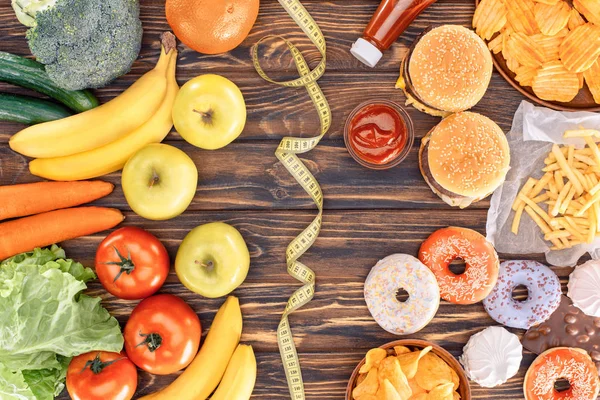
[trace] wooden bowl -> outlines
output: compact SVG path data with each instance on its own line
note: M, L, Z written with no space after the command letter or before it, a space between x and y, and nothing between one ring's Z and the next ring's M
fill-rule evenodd
M528 86L521 86L515 79L515 73L508 68L504 58L501 52L497 54L492 54L493 63L497 71L506 81L523 95L532 101L543 106L560 111L586 111L595 112L600 111L600 105L595 102L593 96L586 83L573 100L567 103L562 102L541 100L534 92L532 88ZM476 7L480 4L480 0L475 0ZM488 41L483 40L487 43Z
M393 355L393 346L405 346L411 348L424 348L432 345L432 352L438 356L452 368L455 370L459 378L459 385L458 392L461 396L461 400L471 400L471 392L468 378L459 362L447 351L440 346L430 342L422 340L410 339L403 339L387 343L379 347L388 351L388 354ZM354 370L350 378L347 386L345 400L352 400L352 390L355 388L360 368L365 364L365 359L364 357Z

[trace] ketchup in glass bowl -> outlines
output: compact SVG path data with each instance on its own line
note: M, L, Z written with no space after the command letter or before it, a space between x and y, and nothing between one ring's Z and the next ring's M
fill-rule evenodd
M414 138L414 133L412 121L406 111L396 103L386 100L375 100L360 104L349 116L346 122L344 133L345 144L351 156L360 164L371 169L387 169L397 165L406 158L413 144Z

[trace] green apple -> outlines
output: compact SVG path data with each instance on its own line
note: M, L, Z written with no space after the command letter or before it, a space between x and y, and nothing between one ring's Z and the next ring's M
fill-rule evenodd
M195 195L198 179L198 172L194 163L188 155L176 147L163 144L150 144L141 149L132 156L123 168L122 177L122 185L125 197L132 210L139 215L150 220L166 220L176 217L186 210Z
M223 222L216 222L199 226L188 233L179 247L175 261L175 270L181 282L192 291L206 297L215 298L227 295L240 285L246 278L250 264L250 257L248 249L242 235L233 227Z
M213 150L221 148L229 144L239 136L244 128L246 120L246 108L243 96L239 88L231 81L221 76L212 74L207 74L196 77L185 83L178 93L174 103L172 113L174 125L177 131L187 142L202 149Z

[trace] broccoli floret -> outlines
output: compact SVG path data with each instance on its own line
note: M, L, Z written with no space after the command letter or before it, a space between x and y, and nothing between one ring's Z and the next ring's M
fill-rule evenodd
M47 73L55 83L65 89L76 90L101 87L129 71L141 48L142 28L139 18L139 7L138 0L58 0L52 8L38 12L35 16L36 24L27 33L30 49L39 62L45 64Z

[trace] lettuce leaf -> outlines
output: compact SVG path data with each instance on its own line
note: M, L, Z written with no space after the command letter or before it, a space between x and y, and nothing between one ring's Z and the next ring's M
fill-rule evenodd
M92 270L66 258L64 251L56 246L49 249L37 249L30 253L19 255L0 263L0 398L42 400L51 399L62 390L69 357L96 350L119 352L123 345L123 337L118 323L100 303L101 299L81 294L86 288L85 282L96 277Z

